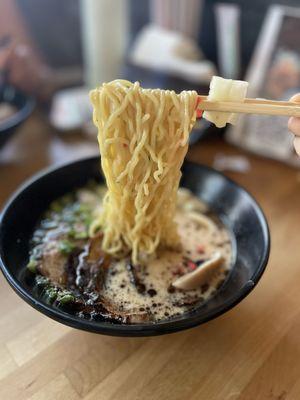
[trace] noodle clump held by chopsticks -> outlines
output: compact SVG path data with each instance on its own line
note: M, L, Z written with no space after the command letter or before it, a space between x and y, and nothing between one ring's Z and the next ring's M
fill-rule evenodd
M177 95L174 91L156 89L152 90L141 88L138 82L133 83L123 80L115 80L91 91L90 96L93 106L93 120L98 129L98 140L100 149L102 170L105 176L108 190L105 196L102 209L96 216L91 228L91 235L101 228L103 234L102 249L116 257L122 257L130 254L133 264L142 262L155 253L158 245L173 248L179 246L179 238L174 220L179 182L181 175L180 169L187 151L189 134L196 120L196 111L197 93L193 91L184 91Z

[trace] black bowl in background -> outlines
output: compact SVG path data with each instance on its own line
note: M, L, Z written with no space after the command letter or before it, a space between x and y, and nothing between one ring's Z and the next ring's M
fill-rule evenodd
M35 105L35 101L30 97L26 95L22 92L10 85L5 85L0 87L0 103L5 102L10 104L16 107L17 111L11 116L0 122L0 150L12 136L15 132L17 127L26 120L33 110Z
M105 334L123 336L145 336L169 333L193 327L218 316L231 308L243 299L254 287L260 278L267 264L269 253L269 232L266 220L261 210L253 198L243 189L228 178L212 169L201 165L185 162L183 168L182 186L189 188L215 211L232 233L232 239L235 252L232 271L223 285L211 299L194 311L172 319L155 323L127 325L119 325L106 322L90 321L79 318L53 306L47 304L33 294L33 290L26 282L22 273L28 261L29 241L35 225L51 201L75 188L82 186L90 179L104 180L99 174L100 164L99 158L93 157L74 162L58 167L52 168L34 177L23 185L12 197L8 202L2 213L0 221L0 264L3 274L14 289L22 298L39 311L58 321L79 329Z

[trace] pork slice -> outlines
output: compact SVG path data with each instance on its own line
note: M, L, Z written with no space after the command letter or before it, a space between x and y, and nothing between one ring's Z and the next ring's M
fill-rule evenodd
M41 262L39 264L38 268L40 273L48 278L55 284L61 285L65 284L66 280L66 274L65 267L67 260L67 256L61 253L58 247L57 242L53 241L46 244L43 250Z

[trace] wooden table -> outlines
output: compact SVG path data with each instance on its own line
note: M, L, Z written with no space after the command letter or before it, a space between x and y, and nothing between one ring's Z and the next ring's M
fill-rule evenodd
M137 399L207 400L214 399L272 399L283 400L300 399L300 183L299 172L279 163L247 155L251 163L251 172L246 174L230 173L231 177L246 187L262 205L270 224L272 239L271 257L267 270L256 288L241 304L215 320L188 331L161 337L145 338L118 338L86 333L72 329L49 319L31 308L14 293L1 275L0 280L0 399L62 400ZM83 138L63 140L54 135L40 116L35 115L24 126L5 151L0 153L0 202L2 203L21 182L30 175L59 157L56 153L68 154L74 150L74 142L82 144ZM195 161L211 164L216 152L227 154L239 154L238 150L216 139L196 145L190 150L189 158ZM90 143L94 152L97 146Z

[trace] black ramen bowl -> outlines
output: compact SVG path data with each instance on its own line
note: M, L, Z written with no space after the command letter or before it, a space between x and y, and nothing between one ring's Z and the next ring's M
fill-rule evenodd
M24 278L24 270L28 261L29 247L29 241L35 226L42 213L46 210L50 202L75 188L82 186L91 179L103 180L99 172L99 158L95 157L81 160L47 170L34 177L23 185L10 199L2 212L0 223L0 264L3 274L16 292L33 307L50 317L72 327L103 334L122 336L146 336L170 333L193 327L212 319L225 312L241 301L256 285L265 269L268 260L270 243L268 226L265 218L260 208L252 197L243 189L225 176L206 166L185 162L183 166L183 174L181 185L188 188L196 195L208 204L219 216L231 232L234 251L233 267L225 282L212 298L195 310L168 320L155 323L145 323L128 325L86 320L66 312L56 307L45 303L42 299L35 296L33 289Z
M2 121L0 121L0 148L4 146L7 141L12 137L18 127L26 120L33 110L35 105L35 101L30 97L26 95L22 92L10 85L0 86L0 104L3 102L10 104L16 108L16 112Z

